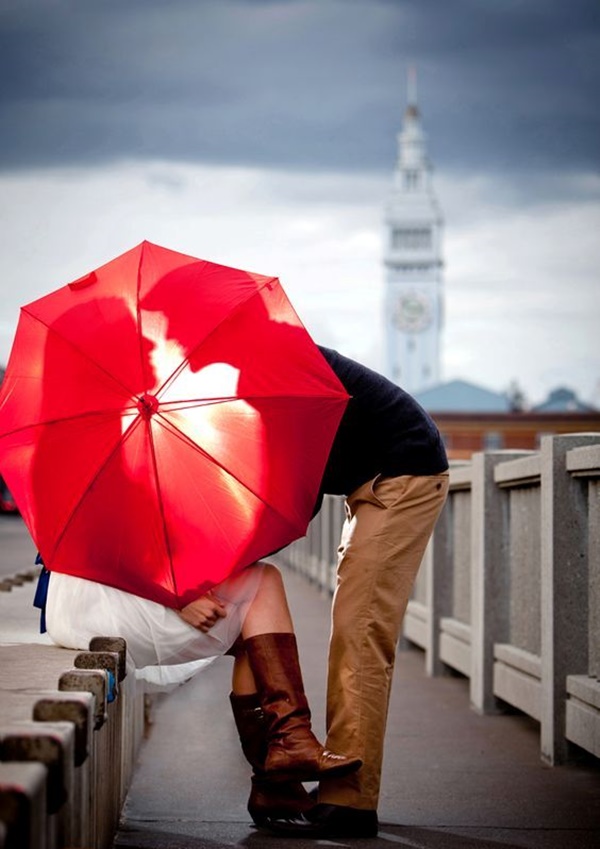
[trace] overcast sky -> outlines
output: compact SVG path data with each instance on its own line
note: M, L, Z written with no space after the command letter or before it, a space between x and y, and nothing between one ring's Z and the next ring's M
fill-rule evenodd
M84 273L145 238L191 254L278 276L316 339L381 368L382 213L395 161L409 63L417 67L419 100L435 174L435 186L445 218L445 282L444 379L461 377L500 391L516 379L534 403L559 384L571 385L584 399L600 403L600 3L591 0L165 0L0 0L0 363L7 358L20 305Z

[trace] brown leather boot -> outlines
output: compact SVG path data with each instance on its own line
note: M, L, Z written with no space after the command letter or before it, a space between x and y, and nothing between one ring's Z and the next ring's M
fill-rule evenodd
M290 633L272 633L259 635L246 639L244 645L256 683L261 706L267 718L268 726L267 740L268 750L265 760L265 773L273 780L286 780L310 781L329 776L341 776L357 770L362 764L361 760L327 751L312 733L310 721L310 712L304 690L298 655L295 635Z
M250 815L256 825L264 825L268 820L295 817L308 811L315 803L303 786L300 781L274 782L265 775L264 766L267 750L267 721L259 701L258 694L238 695L230 693L230 701L243 752L253 770L251 789L247 807Z

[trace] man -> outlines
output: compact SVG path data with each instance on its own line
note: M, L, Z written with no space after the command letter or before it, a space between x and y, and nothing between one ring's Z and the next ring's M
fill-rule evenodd
M324 494L345 494L347 519L342 534L337 570L337 583L333 601L328 667L327 716L327 749L350 752L364 761L360 770L344 778L320 780L317 804L306 813L269 820L268 827L279 834L320 839L347 837L366 838L378 835L377 809L388 704L398 636L417 570L448 492L448 462L436 425L412 397L384 377L328 348L319 348L351 397L341 422L324 472L317 512Z

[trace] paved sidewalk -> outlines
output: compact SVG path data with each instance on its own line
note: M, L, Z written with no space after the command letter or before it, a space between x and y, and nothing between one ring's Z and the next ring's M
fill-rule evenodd
M583 756L577 765L549 769L540 762L537 724L522 715L480 717L469 709L467 682L453 677L430 679L424 676L422 655L418 650L400 651L391 703L380 813L380 838L367 841L319 841L317 845L387 846L394 844L412 849L593 849L600 846L600 768L597 760ZM114 848L123 849L216 849L227 846L242 846L250 849L315 846L315 842L279 839L253 829L245 808L250 770L241 755L228 702L231 659L223 658L188 684L157 702L152 733L144 746ZM284 573L297 629L307 692L313 709L315 731L323 737L325 666L330 600L301 578L289 572Z

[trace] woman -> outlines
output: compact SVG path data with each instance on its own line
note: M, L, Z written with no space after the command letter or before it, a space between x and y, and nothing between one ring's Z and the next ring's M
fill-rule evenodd
M201 667L227 652L235 657L230 699L242 748L254 771L248 809L257 825L272 817L292 815L308 808L311 802L300 782L347 774L361 767L361 760L326 751L311 731L309 706L304 692L295 636L281 575L276 567L263 561L222 582L179 612L118 589L58 572L51 572L46 603L46 628L53 642L66 647L86 649L91 638L99 634L119 635L126 639L129 660L139 677L162 687L182 682Z

